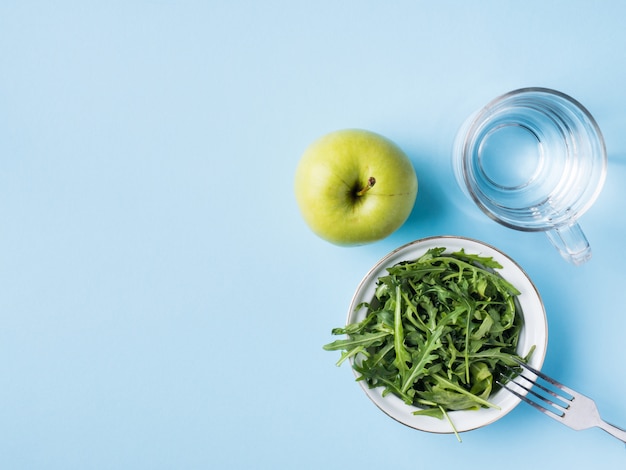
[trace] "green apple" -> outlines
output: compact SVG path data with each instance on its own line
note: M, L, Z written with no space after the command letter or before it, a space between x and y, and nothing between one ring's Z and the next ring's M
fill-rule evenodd
M358 129L345 129L329 133L315 141L306 149L299 162L295 176L295 193L297 202L304 219L313 232L329 242L343 246L362 245L383 239L399 228L407 219L415 203L418 184L414 167L405 153L389 139L369 131Z

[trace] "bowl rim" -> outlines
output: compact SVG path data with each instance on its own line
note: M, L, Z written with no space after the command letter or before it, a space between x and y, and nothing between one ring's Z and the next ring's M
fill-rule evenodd
M522 292L517 298L523 313L524 323L520 336L518 351L523 357L531 345L536 347L529 362L535 369L541 370L547 350L548 334L548 324L544 305L538 290L521 266L505 253L491 245L475 239L451 235L443 235L418 239L397 248L380 259L361 280L352 298L348 312L346 325L364 318L367 308L358 306L363 302L371 302L377 279L386 272L386 268L406 259L415 259L425 253L428 249L437 247L446 248L445 253L451 253L463 248L469 253L492 257L504 267L497 272ZM511 411L520 403L521 399L502 389L490 397L490 401L500 408L453 411L447 412L455 428L446 420L425 416L416 416L411 413L419 408L405 403L395 395L389 394L383 398L381 387L369 388L365 381L359 380L359 385L371 401L383 412L398 422L414 429L434 433L446 434L470 431L490 424L500 419ZM360 375L352 368L354 375L357 379ZM350 358L350 365L354 365L354 358Z

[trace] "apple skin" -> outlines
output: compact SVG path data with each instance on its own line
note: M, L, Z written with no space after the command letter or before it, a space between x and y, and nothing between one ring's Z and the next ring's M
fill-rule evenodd
M395 143L380 135L363 129L343 129L326 134L314 142L306 149L297 166L295 177L295 196L303 218L313 232L327 241L340 246L352 246L372 243L388 236L404 224L411 212L417 195L418 183L414 167L405 153Z

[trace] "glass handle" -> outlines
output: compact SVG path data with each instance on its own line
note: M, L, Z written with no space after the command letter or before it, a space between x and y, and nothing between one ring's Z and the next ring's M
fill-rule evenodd
M580 265L588 261L592 255L591 248L588 241L579 224L575 223L554 228L546 232L549 239L554 246L566 260L576 265Z

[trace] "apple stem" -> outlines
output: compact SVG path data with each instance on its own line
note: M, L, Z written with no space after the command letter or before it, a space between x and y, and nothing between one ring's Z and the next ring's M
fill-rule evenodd
M367 183L367 185L361 189L355 194L358 196L362 196L370 189L375 185L376 181L377 180L373 177L369 177Z

